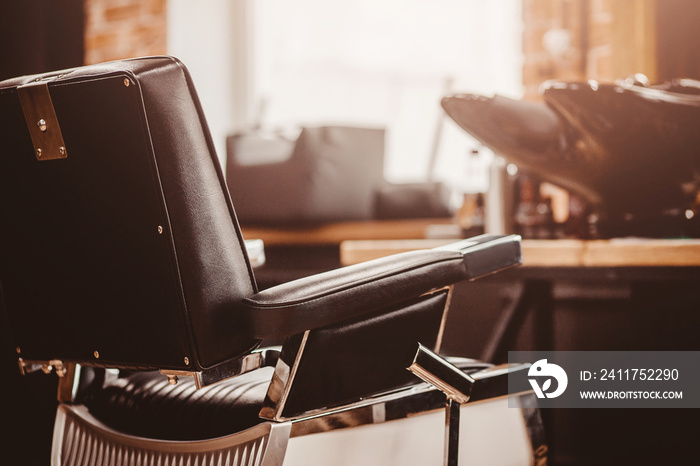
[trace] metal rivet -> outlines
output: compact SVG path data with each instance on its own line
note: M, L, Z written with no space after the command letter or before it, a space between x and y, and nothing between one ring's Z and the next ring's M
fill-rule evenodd
M65 155L65 151L66 152L64 147L60 147L59 150L59 154L61 155Z
M190 361L188 357L184 357L184 361L185 365L189 365L190 363Z
M17 349L16 350L17 354L21 354L21 348L19 346L15 348Z
M100 355L98 351L96 349L93 354L96 359L99 359Z
M37 157L41 157L42 155L42 149L38 148L37 150L36 148L36 153Z
M158 234L162 234L164 230L162 226L159 225L157 228L157 230Z
M123 82L125 87L129 87L130 85L130 80L128 78L124 78Z
M174 375L169 375L167 376L168 380L168 383L171 385L176 385L178 382L178 376Z
M40 119L37 123L37 127L38 126L40 131L45 132L47 129L47 125L45 120L44 119Z

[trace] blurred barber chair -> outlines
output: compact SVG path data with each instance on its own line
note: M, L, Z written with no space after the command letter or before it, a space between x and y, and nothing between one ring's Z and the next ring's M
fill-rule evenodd
M482 143L528 172L580 195L596 210L593 226L601 237L630 235L647 236L695 236L700 234L698 219L698 195L700 184L700 159L697 148L700 144L700 133L697 128L700 117L700 85L696 80L682 79L651 86L640 76L612 83L547 81L540 87L544 103L515 100L500 96L489 97L471 94L459 94L443 98L442 106L454 121Z
M512 395L521 408L508 408L507 375L524 375L523 366L490 367L474 360L438 356L452 284L520 264L519 237L481 236L437 249L406 253L313 276L258 292L250 258L261 259L260 243L244 243L191 78L182 63L168 56L112 62L0 82L0 213L6 225L0 231L0 278L3 306L22 373L38 370L59 375L58 399L51 458L53 465L185 465L442 464L444 431L447 418L446 464L541 464L547 458L538 413L526 389ZM284 338L283 347L258 349L262 338Z

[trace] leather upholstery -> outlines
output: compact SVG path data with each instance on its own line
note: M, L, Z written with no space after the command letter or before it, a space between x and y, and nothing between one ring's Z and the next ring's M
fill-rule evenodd
M449 285L468 277L462 254L456 251L440 250L422 250L399 254L307 277L264 290L244 300L245 312L255 335L262 338L288 335L336 323L374 311L435 289Z
M101 390L96 391L84 400L92 415L114 429L143 437L172 440L195 440L219 437L244 430L261 422L258 416L272 373L272 368L264 368L241 376L223 381L216 385L197 390L191 378L184 378L172 386L159 372L136 372L107 382Z
M257 345L256 337L288 335L345 320L465 278L459 254L443 252L419 253L334 272L258 294L236 219L191 78L182 64L169 56L119 61L0 82L3 159L0 216L13 227L0 232L0 280L14 336L23 358L44 360L55 359L110 366L199 370L233 358ZM65 160L36 161L15 88L36 80L46 80L69 153Z
M193 84L182 63L168 56L121 61L0 82L0 217L7 227L0 229L0 292L19 357L42 361L59 359L67 363L134 369L172 369L230 376L222 367L259 344L259 338L286 336L289 342L308 329L307 362L299 365L296 389L311 395L290 396L289 410L306 410L345 402L409 383L402 353L418 341L429 346L435 345L447 297L445 292L426 297L422 294L513 264L519 256L519 244L512 237L493 250L477 239L453 247L407 253L318 275L258 292L238 224ZM37 161L16 87L37 80L46 81L67 149L67 159ZM331 380L344 382L325 394ZM365 378L366 361L370 359L373 369ZM342 360L329 359L328 347Z
M282 418L292 418L323 408L340 406L399 387L414 384L418 379L406 369L410 365L415 354L416 343L420 342L429 348L435 348L448 297L447 289L434 294L412 299L391 307L335 325L309 332L303 351L296 368L296 376L282 412ZM284 347L280 358L286 358Z
M244 300L244 312L254 334L261 338L289 335L354 318L463 280L469 280L523 263L519 238L482 235L465 240L454 242L439 248L402 253L330 271L269 288Z
M237 309L240 299L257 290L241 234L205 119L190 77L181 63L172 58L166 66L159 61L141 69L140 80L163 191L168 207L183 288L189 311L187 317L191 322L201 362L207 366L248 350L256 344L242 324Z
M192 380L183 379L176 385L171 385L157 372L139 372L125 375L105 383L104 388L91 394L84 402L92 415L110 427L120 431L151 438L171 440L196 440L233 434L262 422L258 415L271 375L271 369L267 368L224 381L215 385L196 390ZM450 361L465 372L472 373L489 367L490 365L463 358L450 359ZM437 406L444 400L444 395L436 390Z
M0 82L0 145L4 148L0 164L0 216L7 227L0 232L0 277L5 306L13 331L14 342L24 359L59 359L124 367L144 367L198 370L238 356L259 344L240 323L239 300L254 293L256 288L233 210L193 85L183 65L171 57L128 60ZM37 80L46 80L67 148L66 160L37 161L15 87Z

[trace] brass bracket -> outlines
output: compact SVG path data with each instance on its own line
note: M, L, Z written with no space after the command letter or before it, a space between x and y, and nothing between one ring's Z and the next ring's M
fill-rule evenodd
M68 371L67 366L62 360L55 359L46 361L30 360L26 360L19 357L18 362L20 373L23 375L40 370L47 374L53 371L55 371L59 378L66 375Z
M193 377L197 389L214 384L222 380L244 374L263 367L273 367L277 363L279 355L279 351L271 348L263 348L252 352L241 358L233 361L228 361L203 371L191 371L183 370L161 369L160 373L167 376L168 380L171 385L177 384L180 376Z
M47 83L42 80L17 87L17 91L32 141L36 158L41 161L67 158L67 151L51 98Z

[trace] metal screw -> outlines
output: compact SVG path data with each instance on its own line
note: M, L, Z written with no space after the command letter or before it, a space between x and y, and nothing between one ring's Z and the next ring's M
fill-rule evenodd
M99 359L100 355L98 351L96 349L93 354L96 359Z
M178 382L178 376L174 375L167 375L169 385L176 385Z
M65 155L65 151L66 152L64 147L60 147L59 150L59 154L61 155Z
M190 361L188 357L184 357L184 361L185 365L188 365L189 367Z
M159 225L157 228L157 230L158 234L162 234L164 230L162 226Z
M17 354L21 354L21 348L19 346L15 348L17 349L16 350Z
M123 82L125 87L129 87L130 83L130 80L128 78L124 78Z
M38 148L37 150L36 148L36 153L37 157L41 157L42 155L42 149Z
M37 123L38 128L39 126L40 131L45 132L47 129L47 125L45 120L44 119L40 119Z

